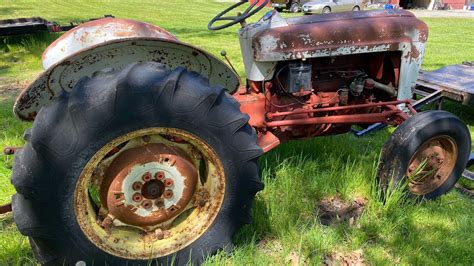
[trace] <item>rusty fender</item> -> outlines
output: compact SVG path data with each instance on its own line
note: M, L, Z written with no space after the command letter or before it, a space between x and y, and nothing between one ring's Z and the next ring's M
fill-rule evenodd
M32 121L41 107L54 100L61 91L71 91L79 79L106 68L122 69L127 65L134 62L145 62L150 61L162 63L169 69L184 67L190 71L194 71L209 79L211 85L224 86L230 93L236 90L240 82L235 72L222 61L209 53L180 41L170 33L159 27L149 24L127 19L106 18L82 24L66 33L50 45L42 55L42 61L45 71L27 88L23 91L17 99L14 106L14 112L20 120Z

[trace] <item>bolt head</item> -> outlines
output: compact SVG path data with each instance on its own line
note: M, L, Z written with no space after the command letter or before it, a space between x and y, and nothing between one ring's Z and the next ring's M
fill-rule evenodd
M137 181L138 182L134 182L132 186L133 190L138 191L139 189L140 191L143 185L142 183Z
M158 240L162 240L164 238L164 234L162 230L162 229L159 228L155 230L155 234Z
M142 180L146 182L151 180L152 176L151 173L147 172L143 174L142 179Z
M135 193L132 197L133 201L138 202L140 202L143 198L143 196L139 193Z
M165 192L163 194L164 198L169 199L173 197L173 191L168 189L169 190L165 190Z
M164 183L166 187L168 187L173 186L174 182L172 179L168 178L164 180Z
M155 178L159 180L163 180L165 177L165 173L161 171L160 171L155 174Z
M159 208L164 208L164 200L163 198L159 198L154 201L156 206Z
M144 209L148 209L152 208L153 205L151 201L149 200L144 200L141 205Z

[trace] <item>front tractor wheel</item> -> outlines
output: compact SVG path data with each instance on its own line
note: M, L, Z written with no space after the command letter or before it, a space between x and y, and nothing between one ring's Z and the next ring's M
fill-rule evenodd
M27 139L27 145L16 155L12 182L18 191L13 200L14 219L21 233L29 236L35 256L44 264L74 264L82 260L89 265L174 264L199 263L218 250L232 248L231 237L242 224L250 222L252 202L256 192L262 189L257 160L262 151L256 144L256 136L247 122L249 117L240 113L238 105L222 88L210 86L207 80L197 74L181 69L170 71L156 63L139 63L119 71L107 70L97 73L91 78L83 78L70 93L65 92L51 105L40 110Z
M392 193L395 189L404 188L410 195L418 200L427 199L434 199L448 192L457 182L466 166L470 152L471 142L469 130L458 118L449 112L441 111L428 111L413 116L397 128L385 144L382 150L377 176L379 186L384 197Z

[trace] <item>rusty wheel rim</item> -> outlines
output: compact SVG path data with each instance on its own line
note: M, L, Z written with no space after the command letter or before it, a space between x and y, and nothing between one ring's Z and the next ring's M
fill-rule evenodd
M455 166L458 152L458 148L454 140L449 136L444 135L434 137L424 142L416 151L410 160L406 174L408 177L408 186L411 192L416 195L425 195L434 191L443 185L449 177Z
M215 219L223 202L225 189L225 178L222 163L213 149L205 142L196 136L183 130L170 128L148 128L125 134L109 142L93 155L84 168L76 184L74 199L74 208L78 223L87 238L99 248L112 255L128 259L151 259L172 254L186 247L200 237L211 225Z

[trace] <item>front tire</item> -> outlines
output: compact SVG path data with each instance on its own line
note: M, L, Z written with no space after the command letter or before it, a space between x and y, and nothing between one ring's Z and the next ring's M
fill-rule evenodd
M199 263L219 250L232 248L231 236L244 224L251 222L251 205L256 192L263 189L256 160L263 152L256 144L256 135L247 122L249 117L240 112L238 104L223 88L210 86L208 81L196 73L179 68L172 71L166 70L163 65L152 62L132 64L122 70L104 70L89 78L82 78L71 92L64 92L49 106L43 108L38 114L24 149L16 154L12 180L17 192L13 199L14 219L20 232L29 237L36 257L43 264L74 264L80 260L90 264L160 264L174 264ZM124 185L131 180L133 171L141 171L138 167L148 167L147 174L138 174L130 189ZM140 194L135 205L126 200L130 193ZM162 216L147 214L143 220L142 213L149 209ZM160 179L160 173L166 173L174 180ZM114 185L120 181L126 189L115 195L122 187ZM140 211L140 218L128 211ZM120 168L127 167L135 162L134 168ZM188 241L180 241L191 235ZM126 233L127 239L120 238Z
M419 200L425 199L432 200L450 191L459 179L467 163L470 152L471 142L469 130L464 123L451 113L444 111L426 111L418 114L410 118L397 128L387 141L383 147L377 173L377 181L383 197L389 195L396 189L404 188L412 198Z
M327 14L331 13L331 8L329 7L324 7L322 11L322 14Z

